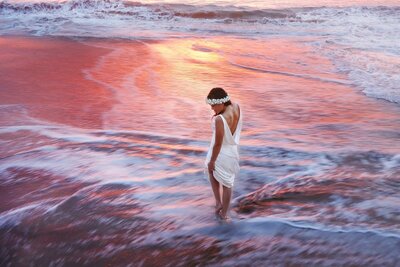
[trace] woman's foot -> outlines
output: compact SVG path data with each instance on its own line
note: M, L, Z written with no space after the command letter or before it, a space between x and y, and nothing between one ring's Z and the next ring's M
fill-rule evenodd
M230 221L230 219L225 213L225 216L222 212L222 209L221 209L218 214L219 218L224 221L228 221L226 222Z
M219 215L219 214L222 210L222 204L217 204L215 207L215 213Z

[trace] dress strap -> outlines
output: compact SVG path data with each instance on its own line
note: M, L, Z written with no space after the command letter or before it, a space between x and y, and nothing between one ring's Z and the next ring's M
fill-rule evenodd
M243 113L241 108L238 104L239 112L239 118L237 126L233 137L235 141L236 144L239 144L240 138L242 127L243 117Z

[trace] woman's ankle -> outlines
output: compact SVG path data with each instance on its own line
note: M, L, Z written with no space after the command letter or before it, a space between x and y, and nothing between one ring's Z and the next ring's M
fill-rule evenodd
M224 213L222 209L221 211L220 209L219 216L222 220L228 220L229 218L227 212Z

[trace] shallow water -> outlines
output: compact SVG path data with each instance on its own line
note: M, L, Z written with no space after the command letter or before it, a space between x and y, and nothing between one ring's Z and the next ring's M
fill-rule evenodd
M78 127L51 121L47 114L56 111L52 105L42 105L43 112L33 118L30 112L34 107L15 104L2 105L1 188L2 194L1 237L3 262L19 266L32 261L35 265L104 264L127 265L246 265L251 263L332 265L366 264L394 266L398 259L396 251L400 244L398 227L400 215L398 211L399 166L400 160L398 147L399 107L384 101L368 98L347 84L345 76L325 71L332 67L325 58L318 58L298 40L270 39L267 50L258 40L215 38L174 40L161 42L131 41L79 40L85 45L110 49L93 67L84 69L82 73L87 80L113 88L114 106L102 114L103 126L99 128ZM234 99L242 106L244 121L241 150L241 172L235 188L230 223L222 223L214 217L211 189L204 176L202 167L211 132L210 123L211 111L204 102L204 96L212 84L225 84ZM280 47L292 52L279 58L289 63L273 67L277 71L265 72L241 67L242 65L275 64L240 55L238 51L249 44L256 48L253 52L273 58L281 55ZM122 58L137 58L139 50L142 64ZM304 64L292 66L301 53ZM319 61L319 69L306 68Z
M339 265L396 266L399 260L400 236L399 228L400 148L400 107L398 103L397 71L398 47L385 41L367 43L368 36L339 35L349 29L376 32L377 27L366 28L362 15L369 14L372 18L385 20L381 15L387 13L384 30L397 23L392 8L354 8L350 9L313 9L304 16L325 17L326 22L283 22L275 21L257 26L235 22L222 25L208 20L192 21L206 26L200 33L173 28L178 25L165 21L149 35L145 30L135 38L120 24L119 39L109 35L112 31L104 27L105 38L91 38L94 28L78 28L68 35L65 31L72 25L67 23L62 27L41 20L29 27L48 31L38 37L11 37L15 32L2 25L0 41L1 76L0 109L0 261L4 266L49 265L178 266L195 265L230 266L255 265L286 266L290 265L335 266ZM221 222L214 216L212 192L202 170L211 135L211 111L203 99L213 86L223 86L242 107L244 122L240 148L241 170L234 189L230 223ZM342 14L350 28L334 19L332 14ZM22 19L13 13L9 18L21 27ZM212 26L226 31L216 34ZM167 27L171 27L167 33L160 34Z

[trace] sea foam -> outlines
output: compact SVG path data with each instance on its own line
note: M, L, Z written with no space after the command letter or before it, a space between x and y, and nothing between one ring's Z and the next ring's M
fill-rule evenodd
M325 55L333 61L338 71L347 75L349 82L339 82L353 85L368 96L400 104L400 91L398 85L400 81L400 18L398 14L400 6L382 6L368 7L362 6L271 9L208 5L156 4L146 4L135 2L96 0L75 1L29 2L1 1L0 6L1 21L0 26L0 35L15 34L27 34L39 36L68 36L139 39L161 39L167 37L197 37L226 35L267 40L272 37L288 37L309 38L309 44L315 48L317 53Z

